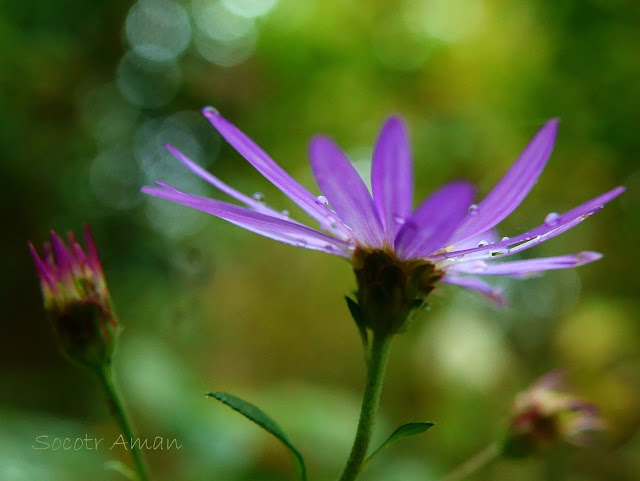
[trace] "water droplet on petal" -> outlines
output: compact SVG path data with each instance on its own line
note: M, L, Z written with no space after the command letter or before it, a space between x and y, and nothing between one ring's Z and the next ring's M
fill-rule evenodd
M261 192L257 192L252 195L252 198L258 202L262 202L261 203L265 201L265 197L263 193Z
M348 250L351 252L353 252L357 249L356 248L355 244L351 244L348 246Z
M551 212L545 217L544 222L547 226L552 226L557 225L561 215L555 212Z
M321 195L317 197L317 202L322 205L327 206L329 205L328 199L325 196Z
M486 264L484 261L480 260L475 260L477 261L473 261L469 264L472 269L481 271L485 269L486 268Z
M301 247L306 247L307 245L307 241L304 239L300 238L296 240L296 246Z
M406 220L404 217L400 216L394 216L394 218L393 219L396 224L400 225L404 225L406 221Z
M478 210L478 205L476 204L471 204L468 209L468 214L471 215L476 215Z
M285 209L280 212L282 216L289 217L290 213L289 211Z
M333 252L335 250L333 245L329 244L326 244L325 246L325 250L328 252Z
M503 249L498 249L491 252L491 256L497 256L504 255L508 253L509 253L510 249L506 248L501 248Z
M507 241L510 239L508 236L503 236L501 240L502 242Z
M337 220L334 216L329 216L328 215L327 220L331 225L335 225Z
M212 106L204 106L206 107L202 108L202 112L210 112L219 115L219 110Z
M489 242L485 240L482 240L478 242L478 247L483 247L489 245Z

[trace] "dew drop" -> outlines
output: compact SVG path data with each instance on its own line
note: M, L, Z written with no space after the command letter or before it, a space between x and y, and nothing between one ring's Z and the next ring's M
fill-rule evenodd
M280 212L282 216L289 217L290 213L289 211L285 209Z
M478 210L478 205L476 204L471 204L468 209L468 214L471 215L476 215Z
M561 215L555 212L551 212L545 217L544 222L547 226L552 226L557 225Z
M336 224L337 220L334 216L329 216L328 215L327 220L333 227Z
M503 236L501 240L502 242L510 240L511 239L507 236Z
M328 252L334 252L334 246L330 244L326 244L325 247L325 251Z
M212 113L214 114L219 115L219 110L212 106L204 106L206 107L202 108L202 112Z
M489 245L488 241L484 240L481 240L480 242L479 240L478 247L483 247Z
M508 248L504 248L502 249L498 249L494 251L491 252L491 256L493 257L507 254L509 251L509 249Z
M321 195L317 197L317 202L322 205L324 206L328 206L329 204L328 200L325 196Z
M394 218L393 219L396 224L400 225L404 225L406 221L406 220L404 217L400 216L394 216Z
M306 247L307 245L307 241L304 239L300 238L296 240L296 246L301 247Z
M265 197L263 193L261 192L257 192L252 195L252 197L253 199L261 203L265 201Z
M475 260L477 261L473 261L470 263L470 267L475 270L481 271L485 270L486 266L486 264L484 261L480 260Z
M353 252L357 249L356 248L355 244L351 244L347 247L348 251Z

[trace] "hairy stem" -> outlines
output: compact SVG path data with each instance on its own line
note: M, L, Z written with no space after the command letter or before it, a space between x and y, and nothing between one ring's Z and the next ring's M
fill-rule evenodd
M106 392L108 402L112 412L116 419L126 439L130 444L130 450L138 475L139 481L150 481L148 469L138 445L133 443L134 438L134 430L126 412L124 405L115 384L114 380L113 371L110 363L97 370L100 380Z
M391 339L390 335L374 335L370 347L369 355L367 359L367 371L361 411L355 439L351 452L339 481L352 481L357 477L363 466L370 442L380 398Z

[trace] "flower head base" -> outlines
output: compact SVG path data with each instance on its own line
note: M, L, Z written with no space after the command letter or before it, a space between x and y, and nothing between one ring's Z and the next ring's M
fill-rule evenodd
M531 387L517 396L512 409L512 415L506 440L503 449L503 454L508 457L522 457L542 451L560 442L566 442L580 446L588 444L590 440L590 434L604 428L604 424L597 414L597 409L593 405L570 394L560 391L563 373L559 371L554 371L542 377Z
M404 328L412 312L424 304L424 299L434 288L442 273L436 271L434 264L421 260L401 261L391 253L380 250L367 251L359 249L355 252L353 261L358 287L356 295L357 303L352 309L357 308L358 324L379 335L385 336L395 334Z
M55 232L51 231L51 243L44 246L44 256L41 258L31 243L28 244L40 278L45 308L51 319L62 352L72 361L86 366L99 367L110 362L118 330L118 323L112 308L102 268L89 228L85 226L84 232L87 248L85 252L76 241L72 232L68 234L69 240L68 247Z
M371 193L343 152L331 139L320 135L311 140L309 151L313 173L323 195L317 197L302 186L273 161L261 148L213 108L207 106L202 113L228 142L264 176L318 223L320 230L309 227L251 197L235 190L193 162L172 146L166 148L190 170L245 206L188 194L161 182L154 187L143 187L143 192L209 213L251 231L287 244L320 251L348 259L358 268L362 253L384 252L402 272L408 272L415 261L431 265L440 275L441 282L457 285L477 292L499 305L505 304L503 293L475 275L526 277L546 270L571 268L597 260L602 254L588 251L561 256L506 262L494 262L499 258L517 254L571 229L596 212L625 190L620 186L562 214L548 215L542 224L522 234L500 239L493 228L517 208L535 184L553 150L558 124L556 119L549 120L533 138L506 174L488 195L478 204L473 204L474 188L469 182L459 180L443 185L413 210L413 174L411 150L405 126L399 117L391 117L383 125L373 152L371 175Z

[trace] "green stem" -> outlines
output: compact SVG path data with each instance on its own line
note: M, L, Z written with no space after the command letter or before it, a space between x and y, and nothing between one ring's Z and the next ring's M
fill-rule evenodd
M369 355L367 361L367 367L366 380L360 416L355 439L351 452L339 481L352 481L356 478L362 469L370 442L380 398L391 339L391 335L374 335L371 344Z
M137 439L134 435L134 429L127 415L125 408L114 381L113 372L111 364L107 364L97 370L98 375L107 395L108 402L113 413L126 439L130 444L130 450L138 475L140 481L150 481L148 469L137 444L133 445L133 440Z
M473 456L440 480L443 481L459 481L463 479L489 464L498 457L500 453L500 449L497 443L493 443L478 453Z

